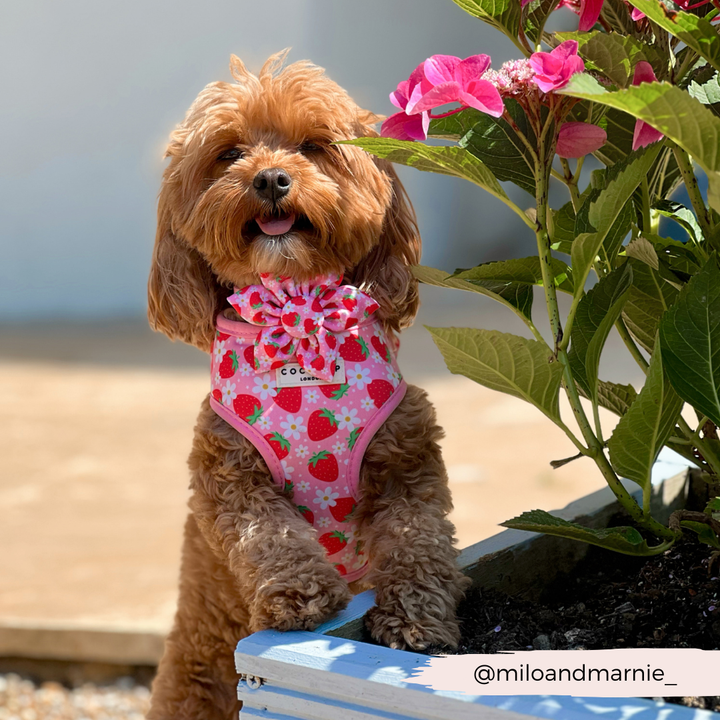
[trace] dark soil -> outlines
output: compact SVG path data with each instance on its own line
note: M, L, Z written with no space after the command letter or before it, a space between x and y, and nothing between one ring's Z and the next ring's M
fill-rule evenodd
M679 543L664 554L648 559L627 557L593 547L574 573L555 582L538 602L516 599L497 592L476 588L471 590L459 609L463 634L457 653L494 653L502 651L542 649L602 649L635 647L720 649L720 569L715 562L709 572L711 552L708 546L690 540ZM720 711L720 696L699 698L665 698L691 706Z

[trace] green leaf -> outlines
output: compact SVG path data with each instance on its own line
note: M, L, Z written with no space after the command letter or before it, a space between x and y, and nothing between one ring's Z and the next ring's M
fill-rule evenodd
M632 385L623 385L614 383L607 381L599 381L598 394L598 399L601 406L620 416L624 415L631 406L637 397L637 392Z
M685 520L680 521L681 527L688 529L696 533L699 541L716 549L720 549L720 541L714 531L705 523Z
M711 110L716 116L720 116L720 77L717 73L713 73L709 78L705 79L699 77L692 79L687 88L689 94ZM709 68L709 66L704 67Z
M541 261L536 255L531 257L497 262L485 263L470 269L457 271L452 277L474 283L483 284L488 282L492 283L515 284L532 286L543 285ZM572 270L567 264L555 258L551 258L551 270L555 285L559 290L573 294Z
M620 109L656 128L688 152L707 174L709 182L708 201L714 209L720 211L720 119L698 101L676 86L665 83L645 83L615 92L608 92L588 74L576 74L561 92L579 98L589 100Z
M628 526L615 527L598 530L589 528L561 519L541 510L533 510L500 524L504 527L534 532L538 532L580 541L625 554L642 556L655 554L662 550L650 547L636 529Z
M657 253L652 243L645 237L639 236L630 242L626 249L626 256L639 260L649 266L658 272L660 264Z
M457 113L445 117L431 120L428 130L428 137L458 141L487 115L472 108L467 108Z
M585 281L594 262L605 240L628 200L641 181L645 177L660 149L657 144L629 157L626 161L620 162L605 171L606 186L604 190L594 191L580 209L576 222L576 237L572 246L572 265L575 276L575 294L578 298L583 292Z
M632 277L632 268L627 263L604 277L580 300L571 332L571 344L568 357L576 380L596 405L598 401L598 372L601 353L609 333L619 316L631 289Z
M532 300L533 302L532 287L521 284L492 283L488 282L480 283L475 283L459 279L441 270L423 266L413 266L412 271L415 277L422 283L435 286L474 292L492 298L509 308L526 322L531 319Z
M610 460L613 467L618 474L635 482L647 491L651 484L651 470L659 452L671 435L682 408L683 401L672 388L664 371L660 349L660 345L656 343L645 383L638 397L617 425L608 443Z
M558 394L563 372L561 364L557 362L550 362L550 351L544 343L496 331L461 328L428 328L450 371L456 374L461 374L486 387L526 400L554 421L560 420Z
M505 33L512 41L517 42L521 16L521 6L517 0L453 0L453 2L471 15L480 19Z
M512 182L535 198L535 189L534 162L527 147L509 124L501 118L494 118L484 113L477 112L477 123L459 140L459 145L465 148L484 163L493 173L498 180ZM535 135L527 118L527 114L516 101L508 98L505 102L505 108L532 146L536 144Z
M647 352L652 354L658 329L662 316L674 303L678 295L678 290L661 278L658 273L645 263L631 257L628 261L633 270L633 284L622 314L627 327L633 337Z
M606 165L611 166L629 156L632 152L632 143L636 119L626 113L614 108L608 108L604 118L607 140L605 144L592 154ZM681 175L672 149L663 146L648 175L648 180L651 202L668 197L681 181Z
M625 414L637 397L637 392L633 386L629 385L622 385L606 381L599 380L598 383L598 401L601 406L620 416ZM578 385L578 389L582 397L590 399L589 395L582 387Z
M716 513L720 513L720 497L715 497L710 500L707 504L704 510L705 513L710 514Z
M715 425L720 425L720 273L715 258L710 258L703 268L681 291L674 305L663 318L660 324L660 338L665 368L671 383L679 395L699 412L709 418Z
M662 200L655 203L653 207L658 213L673 220L683 228L697 244L703 239L702 231L693 212L682 204L669 200Z
M716 70L720 70L720 39L715 28L708 20L693 14L682 11L672 11L657 0L629 0L630 3L644 13L648 18L680 40L697 53L706 59Z
M572 202L568 202L556 211L551 211L551 233L552 249L569 255L571 252L571 247L575 237L575 231L576 215L573 207Z
M624 87L631 83L635 65L641 61L649 62L657 72L661 72L663 61L653 46L641 42L632 36L615 33L609 33L594 31L589 33L577 32L564 32L555 34L561 40L573 39L577 41L579 46L579 54L585 62L585 70L596 70L605 75L615 86Z
M411 141L404 141L387 138L374 138L366 137L341 142L344 144L355 145L378 157L386 159L391 162L410 166L422 171L449 175L468 180L481 187L499 199L520 215L528 225L530 222L520 210L512 203L494 175L484 163L463 147L429 146Z
M541 38L542 31L548 18L558 6L559 0L535 0L527 5L523 11L523 23L525 34L532 44L536 45Z

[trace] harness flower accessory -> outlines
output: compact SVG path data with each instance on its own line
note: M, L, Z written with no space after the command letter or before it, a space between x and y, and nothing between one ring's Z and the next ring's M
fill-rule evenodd
M337 334L351 331L378 309L378 304L367 295L351 285L339 285L342 279L338 274L321 276L310 282L297 283L290 278L260 274L262 285L251 285L237 290L228 300L246 322L263 327L254 342L254 364L256 372L265 372L281 367L291 361L296 361L306 372L329 383L335 374L334 361L337 357L338 340Z

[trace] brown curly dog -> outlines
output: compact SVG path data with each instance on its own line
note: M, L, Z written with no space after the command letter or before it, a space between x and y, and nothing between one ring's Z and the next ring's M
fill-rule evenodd
M150 720L232 718L239 712L233 654L238 639L261 629L312 629L346 605L353 592L374 585L378 601L366 620L374 639L391 647L417 649L458 643L456 608L467 582L457 569L454 528L447 518L452 504L438 441L443 436L425 392L410 385L404 398L370 442L360 468L360 498L353 517L371 564L365 579L349 585L327 559L316 532L272 478L267 464L254 445L212 410L207 397L201 407L189 460L192 496L185 530L178 611L154 684ZM334 271L378 302L377 315L390 335L411 324L418 307L418 289L409 267L420 260L420 240L413 211L391 166L352 146L334 145L335 141L376 134L371 127L379 118L361 109L317 67L305 61L282 68L285 52L269 59L256 77L236 57L230 59L234 83L215 82L204 88L171 138L159 201L157 234L149 283L149 319L153 328L209 352L218 314L231 312L226 300L236 287L258 282L259 273L287 274L300 281ZM284 193L269 194L257 176L268 169L281 169L285 179ZM290 216L296 218L291 230L280 237L265 235L257 223Z

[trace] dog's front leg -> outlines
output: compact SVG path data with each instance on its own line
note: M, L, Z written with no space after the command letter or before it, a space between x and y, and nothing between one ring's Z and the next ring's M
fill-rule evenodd
M367 624L373 637L378 641L393 648L421 650L433 645L455 647L460 636L455 609L470 581L457 569L453 524L446 517L452 506L443 462L438 442L443 432L435 423L435 414L423 391L410 385L404 400L386 423L366 452L362 481L363 493L362 508L363 537L368 543L372 571L367 580L376 587L376 606L368 613Z
M351 596L347 584L327 560L324 548L318 543L315 531L297 511L289 499L275 487L266 465L252 444L214 414L206 402L198 422L190 463L193 474L191 506L200 529L215 552L224 558L237 583L250 614L249 629L253 631L272 628L281 630L312 629L346 605Z

